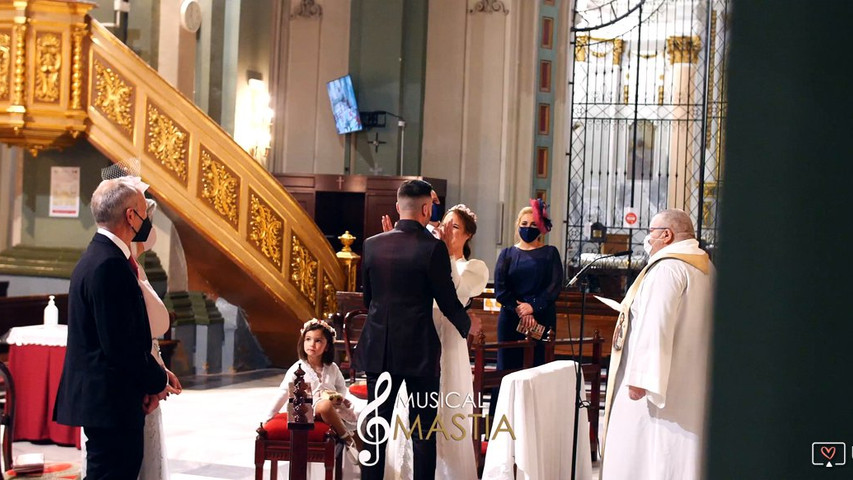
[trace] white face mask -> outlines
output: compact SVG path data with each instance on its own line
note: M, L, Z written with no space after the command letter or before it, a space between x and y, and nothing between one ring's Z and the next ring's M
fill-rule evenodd
M651 256L652 246L650 242L651 240L651 234L647 234L644 239L643 242L643 247L645 252L650 256Z

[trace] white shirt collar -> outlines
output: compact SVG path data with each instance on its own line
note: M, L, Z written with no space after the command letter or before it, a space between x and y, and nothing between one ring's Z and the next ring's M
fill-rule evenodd
M99 227L96 232L105 236L111 240L118 248L120 248L126 258L130 258L130 251L128 247L121 239L111 232L104 228Z
M653 262L664 255L671 253L676 254L708 255L707 253L699 247L699 242L695 239L687 239L668 245L657 252L649 259L649 263Z

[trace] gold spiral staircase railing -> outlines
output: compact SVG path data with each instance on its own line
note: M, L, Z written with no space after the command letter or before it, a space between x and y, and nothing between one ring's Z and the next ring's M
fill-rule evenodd
M283 364L294 356L293 339L304 320L336 311L335 292L345 287L346 277L324 235L295 199L226 132L95 20L85 15L94 5L88 2L49 0L0 0L0 141L38 151L66 146L80 139L81 133L107 157L116 162L133 157L141 160L143 178L176 223L191 272L191 284L201 285L247 310L252 329L274 364Z

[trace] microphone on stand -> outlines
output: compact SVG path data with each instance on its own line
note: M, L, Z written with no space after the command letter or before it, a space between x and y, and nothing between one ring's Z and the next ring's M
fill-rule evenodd
M573 286L584 273L596 262L603 259L607 258L625 256L633 253L632 249L611 254L605 255L597 257L585 266L568 282L566 286L567 288Z

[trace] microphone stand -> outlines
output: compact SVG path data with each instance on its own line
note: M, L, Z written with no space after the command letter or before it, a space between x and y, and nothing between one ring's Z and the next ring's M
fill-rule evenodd
M589 408L589 402L580 400L582 371L581 365L583 354L583 347L585 318L586 298L589 291L589 282L587 277L587 273L594 263L602 259L627 255L632 254L631 250L621 252L597 257L585 266L567 283L567 287L571 287L580 279L581 306L580 321L580 333L578 345L578 352L576 356L576 379L575 390L574 423L573 431L572 450L571 480L575 480L576 476L579 421L579 414L580 408Z
M576 374L575 393L574 420L572 446L571 480L575 480L576 476L578 445L579 413L581 408L587 408L589 403L581 400L580 394L581 390L582 369L581 366L583 350L586 297L589 283L586 275L582 275L580 289L581 296L580 332L578 346L578 352L576 358ZM583 268L577 275L584 273Z

